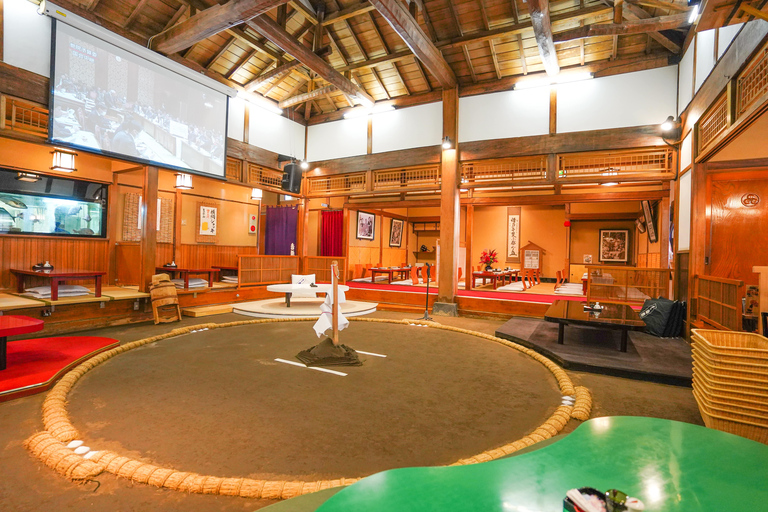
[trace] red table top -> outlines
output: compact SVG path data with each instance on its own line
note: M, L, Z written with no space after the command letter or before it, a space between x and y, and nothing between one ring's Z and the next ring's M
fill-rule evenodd
M178 267L156 267L156 270L168 271L172 271L192 273L201 273L216 272L217 270L213 268L199 269L193 269Z
M35 332L42 330L44 326L43 320L35 319L30 317L18 315L2 315L0 318L0 336L4 337Z
M93 277L107 274L107 271L72 271L56 270L49 272L20 269L10 269L10 272L17 274L45 277Z

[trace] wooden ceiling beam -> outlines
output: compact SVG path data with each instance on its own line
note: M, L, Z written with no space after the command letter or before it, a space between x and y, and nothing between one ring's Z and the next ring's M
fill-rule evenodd
M677 4L673 2L667 2L660 0L624 0L628 3L649 7L683 12L687 12L691 9L687 5L683 4Z
M226 73L225 78L232 80L235 74L258 53L256 50L251 50L251 51L242 56L232 68Z
M422 64L414 55L413 57L413 61L415 64L421 77L425 84L427 88L427 92L432 92L432 87L427 76Z
M652 18L650 14L639 6L627 3L623 11L623 17L631 21L642 20ZM679 54L681 50L680 44L670 38L666 35L656 32L650 32L651 37L673 53Z
M365 103L371 104L375 102L369 94L352 83L328 63L294 38L268 16L259 16L247 22L248 26L259 32L287 53L291 55L338 89Z
M405 81L397 65L397 63L393 63L392 66L395 72L395 76L397 77L401 84L404 90L406 95L410 95L411 94L410 90Z
M548 75L555 76L558 74L560 69L554 44L550 17L549 8L549 0L528 0L529 11L536 41L544 67Z
M206 66L206 69L210 69L214 65L218 59L228 51L237 39L237 38L233 36L228 41L225 45L223 45L221 49L211 58Z
M250 92L254 91L267 82L277 77L289 74L292 70L297 68L302 65L300 61L295 61L283 65L265 73L261 74L251 81L244 85L246 91Z
M176 12L170 19L164 27L163 30L166 30L171 27L175 25L181 18L189 8L187 5L182 4Z
M291 0L288 4L301 13L303 17L309 21L315 26L318 22L315 11L310 6L300 0Z
M443 56L424 32L402 3L397 0L372 0L380 14L384 17L412 51L424 64L444 88L451 88L456 86L458 82L452 69Z
M329 13L322 22L322 25L331 25L338 22L343 21L356 16L367 13L376 9L376 8L366 0L364 1L346 8L338 10L335 12Z
M247 33L243 30L236 27L225 30L228 34L235 35L240 40L252 48L260 51L264 53L274 60L282 62L284 59L284 55L279 52L273 50Z
M614 15L613 24L621 24L623 17L623 6L624 0L615 0L614 7ZM613 35L612 44L612 52L610 60L615 60L618 55L618 34Z
M379 87L383 92L386 98L387 99L391 99L391 97L389 93L384 84L380 78L375 68L371 68L370 71L375 81Z
M261 14L289 0L232 0L227 3L209 8L193 16L181 23L153 37L151 41L151 49L163 53L174 53L189 47L195 43Z
M145 6L148 0L141 0L136 5L127 19L124 24L124 27L129 27L135 20L141 12Z
M336 91L336 87L332 85L330 85L305 93L295 96L279 102L278 106L282 109L286 109L296 105L310 101Z
M290 76L290 73L283 75L276 79L272 85L263 93L265 97L272 93L274 90Z
M518 49L520 56L521 67L524 75L528 74L527 66L522 35L523 34L517 32L516 37L518 44Z
M649 33L678 28L683 28L688 25L688 13L677 14L621 23L588 25L579 28L557 33L554 37L555 42L561 42L580 39L597 36L619 35Z

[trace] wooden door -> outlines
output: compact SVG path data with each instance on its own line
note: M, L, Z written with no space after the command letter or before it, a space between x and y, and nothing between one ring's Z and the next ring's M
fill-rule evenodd
M705 256L709 256L705 273L715 276L741 280L748 284L757 284L758 276L751 271L754 265L768 265L768 170L759 171L720 173L711 175L708 179L707 188L707 201L710 207L707 222L708 234Z

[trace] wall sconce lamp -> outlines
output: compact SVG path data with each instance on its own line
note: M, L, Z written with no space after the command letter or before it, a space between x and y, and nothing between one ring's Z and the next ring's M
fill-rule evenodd
M675 119L673 116L669 116L660 126L662 134L662 138L667 145L673 146L678 143L682 132L682 126L679 118Z
M306 170L309 169L309 164L306 160L302 160L300 164L300 166L302 170Z
M182 190L189 190L193 189L192 180L192 176L188 174L179 173L175 175L176 179L175 188Z
M251 196L251 200L261 200L263 195L263 193L261 189L257 188L253 188L252 191Z
M446 150L451 149L453 148L453 144L451 140L448 136L445 136L442 143L442 148Z
M51 153L53 156L51 170L56 171L69 173L76 172L75 159L77 155L75 152L58 148L57 148Z
M15 179L19 181L28 182L33 183L41 180L42 179L39 175L31 173L23 172L18 172Z

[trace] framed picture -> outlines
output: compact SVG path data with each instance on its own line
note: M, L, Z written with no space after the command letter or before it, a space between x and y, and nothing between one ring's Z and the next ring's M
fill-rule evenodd
M600 236L599 258L601 262L616 262L625 263L628 261L629 247L629 230L623 229L600 229Z
M195 234L195 239L197 243L218 243L218 209L216 203L208 202L197 202L197 224Z
M520 263L520 233L521 207L507 207L507 241L506 262L516 263Z
M656 225L652 207L650 201L646 200L641 201L645 222L649 240L652 243L658 243L658 237L656 229Z
M357 222L356 237L357 239L372 240L374 239L375 222L375 215L366 212L358 211L357 214Z
M586 264L592 264L593 262L593 256L590 254L584 254L583 257L583 263Z
M401 247L403 234L404 221L402 220L392 218L391 221L390 237L389 244L390 247Z

